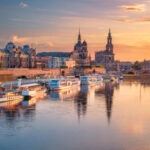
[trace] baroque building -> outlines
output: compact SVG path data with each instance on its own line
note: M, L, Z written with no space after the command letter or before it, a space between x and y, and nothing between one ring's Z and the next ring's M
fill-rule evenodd
M110 29L109 30L109 31L107 39L106 49L101 51L96 52L95 55L95 59L96 65L100 65L105 66L106 70L109 71L117 70L118 66L118 64L116 60L115 62L114 56L115 56L114 54L112 41L112 37Z
M24 45L22 49L22 47L16 47L15 43L9 42L6 46L5 48L0 50L0 62L4 68L35 68L36 66L36 49L30 48L29 45Z
M100 51L95 53L95 57L96 63L98 63L104 65L108 64L109 63L113 63L114 61L114 54L113 49L112 38L110 29L108 35L107 39L106 50Z
M74 50L71 55L71 58L75 60L76 64L76 66L86 66L90 65L91 59L91 58L88 54L87 43L84 39L83 43L81 39L80 29L79 31L78 40L74 47Z

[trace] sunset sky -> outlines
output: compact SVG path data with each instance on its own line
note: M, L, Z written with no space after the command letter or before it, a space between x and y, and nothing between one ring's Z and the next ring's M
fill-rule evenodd
M109 28L111 28L113 39L115 57L117 60L130 61L139 60L150 59L150 0L23 0L25 1L17 0L0 0L0 48L4 48L7 42L12 41L17 45L31 44L36 47L38 52L45 51L72 51L75 43L77 40L78 30L80 25L81 31L82 39L87 41L89 53L93 56L95 51L101 50L105 49L106 40Z

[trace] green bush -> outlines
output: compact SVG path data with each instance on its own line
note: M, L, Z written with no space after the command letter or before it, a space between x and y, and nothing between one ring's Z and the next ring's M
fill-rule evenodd
M137 61L132 65L132 69L133 68L136 70L140 70L141 68L142 63L138 61Z
M67 68L69 67L67 66L61 66L60 68L62 69Z
M3 68L3 65L0 61L0 68Z

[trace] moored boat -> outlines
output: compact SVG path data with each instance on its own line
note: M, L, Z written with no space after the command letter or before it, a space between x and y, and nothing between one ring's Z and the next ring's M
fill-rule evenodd
M104 80L103 79L101 75L90 75L86 76L81 76L80 81L81 79L81 85L91 85L100 83Z
M21 102L23 100L23 96L21 96L21 93L17 90L6 90L8 91L0 92L0 107L2 104L2 107L4 103L9 102L9 103L13 101Z
M77 86L80 86L80 80L78 78L72 77L63 77L56 79L52 79L51 81L46 84L46 86L48 89L49 90L61 90L69 88L73 88Z
M22 96L29 97L31 97L39 95L43 93L46 93L46 89L42 87L40 86L42 85L35 83L31 83L33 84L28 84L22 85L18 88L22 91Z

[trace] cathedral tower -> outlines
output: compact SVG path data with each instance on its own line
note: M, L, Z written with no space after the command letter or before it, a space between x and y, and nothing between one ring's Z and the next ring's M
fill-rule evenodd
M90 65L90 61L91 61L89 56L88 55L87 42L84 40L82 43L80 29L79 27L79 31L78 38L77 42L74 47L74 51L72 53L72 58L76 61L76 65L81 66L86 66Z
M113 46L112 41L111 30L109 29L108 37L107 38L106 51L112 53L113 53Z

